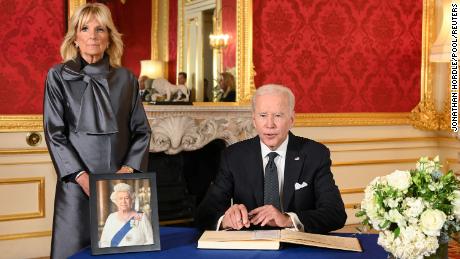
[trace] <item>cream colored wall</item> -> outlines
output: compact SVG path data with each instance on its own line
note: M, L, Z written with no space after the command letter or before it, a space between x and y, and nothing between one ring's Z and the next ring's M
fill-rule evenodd
M460 141L445 134L439 134L429 131L422 131L415 129L411 126L358 126L356 127L297 127L292 130L295 134L319 141L327 145L331 151L331 156L333 163L332 169L336 182L340 189L348 212L348 224L358 223L354 215L356 208L363 196L362 192L367 183L376 176L388 174L396 169L408 169L413 168L419 156L428 156L432 157L439 154L446 167L460 172L460 165L458 161L460 149ZM0 133L0 204L0 249L2 258L22 258L48 256L50 249L54 192L56 177L51 161L43 141L38 147L31 147L26 144L26 133ZM40 199L44 200L43 209L40 209ZM26 219L20 219L25 216L31 217ZM42 179L43 187L39 186Z
M27 146L26 139L27 132L18 132L16 133L0 133L0 205L0 244L1 258L27 258L45 256L49 256L51 237L53 206L56 179L54 170L43 140L37 147Z

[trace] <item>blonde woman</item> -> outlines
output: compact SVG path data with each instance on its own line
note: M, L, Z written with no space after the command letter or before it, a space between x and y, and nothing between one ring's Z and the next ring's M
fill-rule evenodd
M224 102L235 102L236 100L236 90L235 79L233 75L228 72L224 72L222 73L218 83L222 93L220 98L219 101Z
M49 70L45 85L44 112L44 131L47 144L57 175L51 255L52 258L66 258L86 246L90 245L89 207L88 198L89 194L89 174L114 172L121 173L129 173L146 170L151 131L140 99L137 78L129 71L121 66L121 58L123 51L123 45L120 34L114 26L109 9L103 4L94 3L84 5L78 8L70 20L68 31L61 46L61 55L64 63L56 65Z

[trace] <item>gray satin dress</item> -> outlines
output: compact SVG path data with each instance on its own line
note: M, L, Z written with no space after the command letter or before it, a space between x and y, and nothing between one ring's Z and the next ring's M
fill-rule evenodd
M84 66L81 58L54 66L48 73L45 85L44 110L44 130L46 142L57 173L57 180L54 211L51 258L66 258L90 244L90 236L89 199L80 186L74 182L69 180L78 172L85 170L91 174L104 173L115 173L124 164L144 173L147 168L149 145L151 130L138 93L138 82L135 76L125 68L114 68L109 65L109 59L106 54L99 62Z

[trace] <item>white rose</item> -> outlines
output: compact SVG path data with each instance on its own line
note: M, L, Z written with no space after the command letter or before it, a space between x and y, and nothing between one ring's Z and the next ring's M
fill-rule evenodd
M431 236L438 236L440 235L440 231L446 220L446 216L443 212L439 210L427 209L421 214L420 219L420 226L422 230L426 235Z
M386 176L387 181L389 186L403 191L408 189L411 184L411 176L409 171L403 171L397 170L392 173Z
M458 190L457 190L453 192L455 197L453 201L452 202L453 208L453 212L458 221L459 219L460 221L460 191Z

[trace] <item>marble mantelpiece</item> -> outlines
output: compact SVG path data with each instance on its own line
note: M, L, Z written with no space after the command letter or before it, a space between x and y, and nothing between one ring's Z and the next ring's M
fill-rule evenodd
M222 139L228 145L255 136L256 134L252 121L250 106L209 106L165 105L144 105L146 113L152 129L152 137L150 147L150 152L164 152L167 154L176 154L182 151L190 151L199 149L215 139Z

